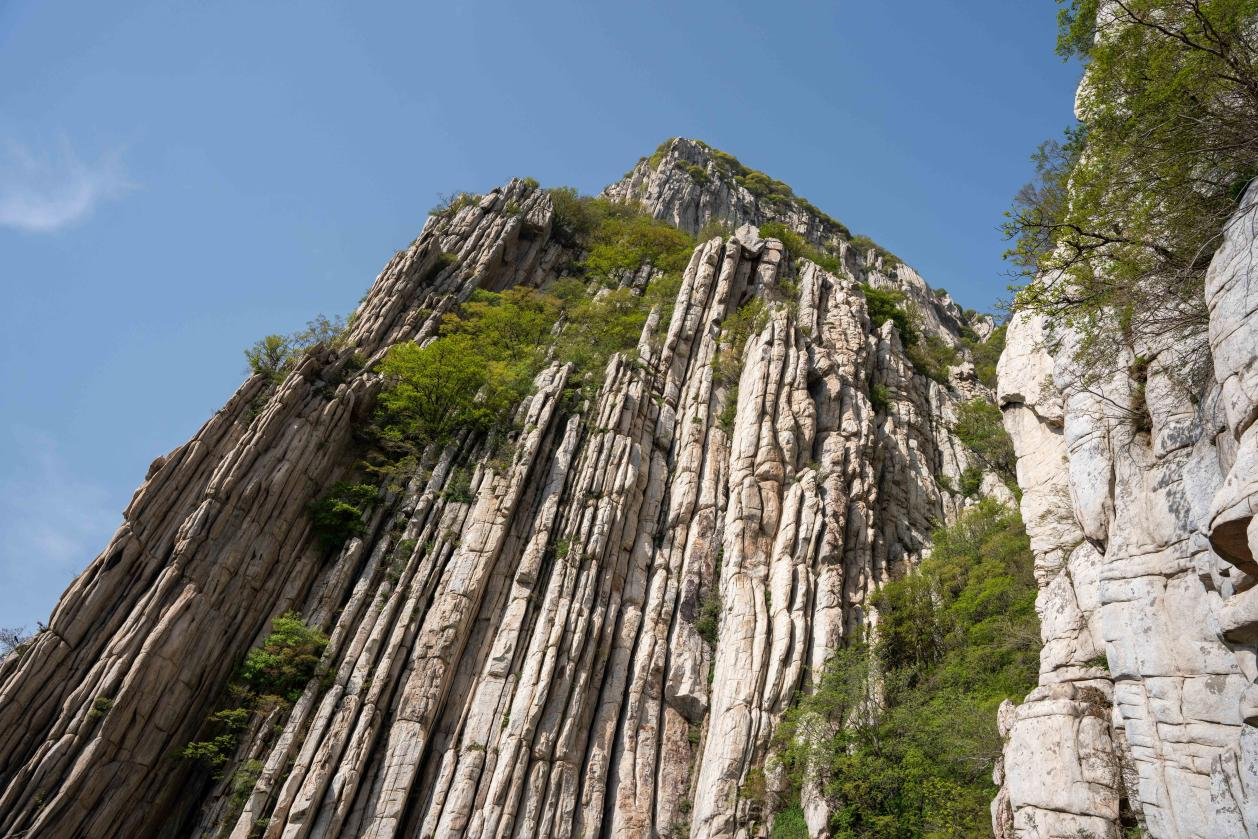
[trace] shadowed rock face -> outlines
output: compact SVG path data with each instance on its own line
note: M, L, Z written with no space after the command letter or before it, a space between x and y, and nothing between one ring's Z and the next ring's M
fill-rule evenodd
M1131 404L1133 384L1121 373L1097 385L1085 385L1074 361L1076 336L1031 316L1014 316L999 369L999 395L1018 456L1023 513L1037 558L1043 639L1040 685L1021 706L1003 708L1000 725L1006 740L1001 797L993 807L998 836L1074 836L1080 829L1102 837L1118 825L1121 808L1155 837L1258 837L1258 693L1254 649L1258 637L1254 553L1258 546L1258 426L1258 283L1254 270L1258 192L1250 189L1207 273L1208 334L1168 336L1160 345L1131 347L1132 354L1151 359L1145 394L1152 430L1139 434L1118 406ZM1185 386L1186 361L1203 349L1213 361Z
M765 836L765 816L740 790L769 754L774 728L793 694L838 645L873 621L868 596L890 573L916 565L934 525L952 519L967 501L940 488L936 475L957 479L976 459L948 431L960 401L992 397L963 361L944 386L915 374L890 323L872 333L858 282L900 289L923 309L923 328L956 346L961 326L987 328L929 290L913 270L855 253L831 223L795 205L784 218L842 259L837 276L787 253L747 224L775 218L713 179L705 191L669 191L670 169L640 166L609 192L693 231L719 217L743 226L695 247L670 317L651 315L634 358L614 356L594 397L573 400L570 368L556 363L540 373L505 446L468 436L428 455L428 468L378 500L360 535L329 557L312 534L305 508L358 461L354 435L370 415L381 381L372 366L392 344L433 337L442 315L477 288L540 287L574 256L553 238L550 195L517 180L427 224L416 242L389 261L358 310L343 346L315 349L277 387L254 375L190 441L154 463L108 546L69 589L32 645L0 664L0 836L190 836ZM217 706L229 676L275 615L293 608L328 634L324 677L313 679L292 708L255 721L217 784L176 756ZM749 340L736 390L712 373L723 318L757 295L773 313ZM721 601L718 638L711 644L694 627L713 590ZM707 147L679 139L667 155L695 157ZM448 491L458 469L471 470L471 493ZM869 395L874 384L888 389L887 410L875 413ZM810 801L813 826L824 823L824 805ZM989 474L987 492L1010 497ZM628 194L646 181L649 198Z

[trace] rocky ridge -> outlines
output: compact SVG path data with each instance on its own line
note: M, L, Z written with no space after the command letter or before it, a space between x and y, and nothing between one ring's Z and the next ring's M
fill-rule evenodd
M574 256L557 236L550 194L520 179L428 219L418 239L386 264L338 344L315 346L278 385L256 374L185 444L154 462L109 544L64 594L43 632L0 665L0 834L19 836L693 836L766 836L769 816L745 789L750 773L765 764L779 716L833 649L877 623L868 598L883 580L916 566L933 530L970 501L951 488L976 459L949 429L960 402L993 396L977 379L961 339L963 328L986 335L992 324L931 291L915 271L875 248L857 249L845 229L792 195L754 192L705 144L675 139L605 192L695 234L717 221L732 227L695 247L670 316L651 315L635 353L614 356L594 397L574 400L570 368L556 362L540 373L504 448L469 434L435 452L401 489L382 489L357 535L330 558L313 534L307 507L357 464L356 431L369 416L382 381L373 367L394 343L433 338L443 315L477 289L538 288L559 277ZM290 609L329 635L321 668L294 703L253 721L217 782L175 755L199 734L236 666L277 615ZM942 384L916 372L891 321L872 331L859 283L901 291L920 314L920 329L961 352ZM747 342L736 387L713 374L725 319L753 297L768 301L770 314ZM830 272L756 230L778 220L839 260ZM719 633L709 641L696 628L703 603L719 601ZM811 829L824 835L825 804L815 796L803 802ZM997 476L986 474L984 493L1012 498ZM450 491L460 469L471 470L467 492Z
M1230 222L1206 276L1209 330L1165 336L1157 342L1129 347L1120 369L1097 384L1083 375L1076 358L1078 334L1035 315L1014 315L999 368L999 400L1017 452L1023 516L1036 554L1043 647L1039 687L1020 705L1007 704L1000 713L1005 757L996 782L1004 784L993 810L998 837L1107 836L1137 828L1154 837L1258 837L1258 695L1255 644L1258 640L1258 523L1258 424L1258 287L1253 274L1258 193L1253 186Z

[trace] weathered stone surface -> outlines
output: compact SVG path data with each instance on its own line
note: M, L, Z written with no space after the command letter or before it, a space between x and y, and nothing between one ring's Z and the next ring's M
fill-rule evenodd
M370 367L392 344L434 336L440 317L474 290L543 285L575 256L550 236L553 211L548 194L520 180L428 221L416 242L389 262L359 309L343 345L312 351L277 388L254 376L190 442L155 462L110 545L73 585L32 647L0 664L0 832L46 837L193 835L245 837L422 836L765 836L768 816L745 786L769 756L780 715L836 648L875 621L868 598L889 576L915 567L937 522L951 520L970 500L947 490L976 459L949 430L961 401L991 397L963 358L944 386L913 371L891 323L872 331L858 282L899 289L923 311L923 329L956 346L963 328L989 332L911 270L850 249L841 228L798 201L772 212L716 177L698 191L642 165L607 194L642 201L652 213L693 231L722 218L737 230L696 246L671 313L649 318L635 357L613 356L597 393L581 402L571 398L571 369L557 362L540 373L502 450L474 438L452 441L403 487L382 491L361 535L328 558L312 537L305 507L354 464L352 430L369 415L380 380ZM295 608L331 636L318 677L292 706L254 721L220 782L211 783L171 756L196 737L236 664L277 613ZM780 219L842 257L837 275L788 253L756 225ZM757 296L770 314L744 347L721 346L723 319ZM1060 634L1073 643L1063 662L1090 655L1093 604L1074 595ZM1091 719L1076 703L1065 717L1080 752L1099 751ZM665 159L713 165L710 149L676 140ZM826 804L815 792L806 796L808 823L825 836ZM716 639L697 627L706 604L720 601ZM744 359L736 382L713 364L730 352ZM470 493L450 491L455 474L471 474ZM890 394L879 412L869 398L875 384ZM1207 704L1211 682L1183 693ZM1013 498L993 474L984 491ZM97 696L113 700L107 714L91 714ZM1226 789L1245 789L1249 776L1233 774Z
M1044 646L1040 684L1007 724L1002 789L992 814L1000 836L1109 835L1127 817L1155 837L1226 837L1255 835L1254 710L1258 611L1253 602L1253 510L1258 507L1257 458L1251 453L1258 399L1255 383L1258 334L1254 332L1254 212L1250 203L1231 222L1207 275L1208 335L1167 335L1161 345L1129 348L1150 361L1144 397L1152 428L1142 433L1124 407L1138 397L1120 359L1117 373L1099 382L1084 379L1076 365L1077 335L1021 313L1012 319L1000 365L998 396L1018 454L1023 513L1036 555ZM1214 376L1191 392L1181 380L1183 360L1199 342L1208 341ZM1079 691L1088 691L1113 725L1089 724L1085 738L1079 725ZM1088 778L1108 761L1110 776Z

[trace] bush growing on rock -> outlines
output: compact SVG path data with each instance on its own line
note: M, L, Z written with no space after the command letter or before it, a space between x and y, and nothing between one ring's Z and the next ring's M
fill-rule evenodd
M797 788L808 766L820 773L822 792L832 807L831 835L845 837L989 836L992 768L1002 749L996 726L996 707L1006 698L1019 699L1036 684L1040 640L1034 605L1036 591L1029 543L1017 512L986 499L960 515L956 524L936 531L931 555L917 573L886 584L873 601L880 617L872 642L837 651L811 692L787 714L777 735L783 767Z
M798 233L779 222L766 222L759 227L761 236L780 240L787 251L794 258L806 258L833 274L842 275L843 270L837 258L815 246Z
M317 345L336 345L345 333L347 322L340 316L330 319L323 315L318 315L308 322L306 328L287 335L272 334L260 339L245 351L250 373L265 375L272 383L279 384L306 351Z
M868 256L878 256L882 258L884 266L889 270L903 264L902 260L894 254L879 245L866 235L856 235L849 240L853 248L864 253Z
M255 694L278 696L290 702L296 700L308 682L315 674L328 639L323 633L306 625L298 613L290 611L275 618L272 623L272 630L260 647L250 650L239 672L239 680Z
M1199 2L1132 0L1107 5L1096 0L1068 0L1059 17L1058 53L1088 63L1078 102L1081 124L1068 130L1062 140L1045 142L1034 156L1038 176L1015 196L1004 230L1013 243L1007 255L1028 281L1016 297L1016 307L1042 313L1079 330L1084 338L1075 359L1085 371L1099 378L1115 371L1130 345L1205 331L1208 318L1203 292L1205 270L1220 242L1223 228L1258 169L1258 42L1252 25L1258 6L1251 0L1203 0ZM1177 365L1186 388L1199 388L1209 361L1202 343Z
M603 217L590 236L591 247L583 265L585 272L592 278L603 283L616 282L626 274L632 274L647 266L663 272L681 272L688 262L695 242L688 234L666 223L652 218L625 205L594 199L593 203L601 212Z
M986 341L978 341L976 336L971 337L963 336L963 342L970 351L978 379L986 386L994 389L997 384L996 370L999 358L1005 347L1005 338L1007 331L1007 324L1000 324L991 334Z
M328 638L321 632L305 624L297 612L287 612L273 619L271 632L258 648L251 649L228 687L228 695L239 707L220 710L209 716L203 729L208 739L188 743L180 752L181 757L201 764L212 771L215 778L221 777L221 769L233 756L241 736L257 712L276 707L285 707L298 698L311 678L315 676Z
M918 332L918 340L905 346L905 355L913 365L915 370L941 385L948 385L948 369L958 362L958 350L935 334Z
M920 336L909 314L903 306L906 297L898 290L877 288L863 283L860 287L865 299L872 329L879 329L889 320L895 325L903 344L907 347L916 343Z
M368 506L376 500L377 490L372 485L337 482L324 496L310 503L308 510L314 533L326 550L337 550L351 537L361 534L363 530L362 518Z
M986 467L997 474L1007 483L1016 484L1016 456L1011 439L1004 427L1000 409L984 399L976 399L961 404L958 409L958 417L953 429L958 438L973 452Z

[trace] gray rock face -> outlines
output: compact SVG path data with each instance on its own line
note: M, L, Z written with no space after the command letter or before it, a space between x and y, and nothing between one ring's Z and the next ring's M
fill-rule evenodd
M1017 451L1023 514L1036 552L1043 639L1040 685L1021 705L1002 710L1002 733L1006 737L1001 794L993 808L997 836L1074 836L1080 829L1101 836L1136 821L1153 837L1258 837L1257 669L1258 611L1254 605L1258 455L1258 282L1254 276L1256 194L1252 188L1241 211L1230 222L1207 275L1208 334L1168 336L1161 345L1132 347L1131 353L1151 360L1144 395L1152 430L1141 433L1124 407L1140 396L1124 372L1096 384L1084 381L1074 363L1076 336L1023 313L1013 317L999 368L999 399ZM1188 349L1206 345L1214 366L1186 388L1183 372Z
M537 287L555 277L571 254L550 236L554 214L548 193L516 180L453 212L430 218L419 238L385 265L340 346L313 350L277 387L256 375L187 443L155 463L107 548L71 586L30 648L0 663L0 834L48 837L193 835L244 837L421 836L764 836L766 816L744 786L772 750L772 734L792 695L839 644L874 620L868 599L880 582L918 563L935 523L953 518L968 501L941 488L937 475L955 480L976 459L948 430L961 401L992 396L962 363L943 386L913 371L891 323L873 332L857 281L898 288L923 307L923 328L956 345L961 327L981 329L910 270L860 258L814 213L791 222L844 256L839 275L787 255L779 241L758 236L756 201L714 184L698 193L657 183L646 207L692 230L719 216L749 226L696 247L670 316L649 318L635 358L613 356L597 396L574 405L567 366L555 363L539 375L504 450L470 437L428 454L431 468L380 497L360 534L329 559L313 537L305 508L356 462L352 431L368 417L381 382L370 366L393 344L433 337L442 315L477 288ZM292 608L328 633L324 677L313 679L291 709L255 721L217 784L201 783L177 752L196 737L235 666L277 615ZM721 348L721 321L754 296L768 301L770 316L743 348ZM743 352L737 388L713 373L716 353ZM720 602L715 642L696 629L704 603ZM471 470L470 493L448 491L461 469ZM825 803L811 798L808 819L822 830ZM875 412L869 393L886 387L886 408ZM681 157L699 146L678 140L669 153Z

